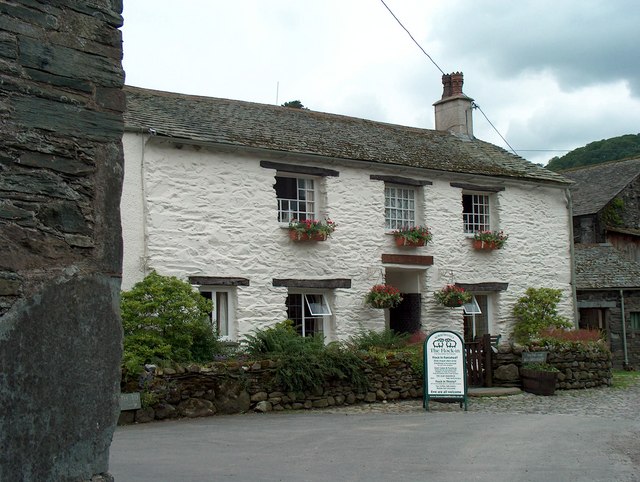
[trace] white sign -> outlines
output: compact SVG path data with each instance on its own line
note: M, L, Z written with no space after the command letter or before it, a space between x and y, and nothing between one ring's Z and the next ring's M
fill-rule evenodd
M466 391L464 357L464 342L457 333L448 331L439 331L431 334L425 341L424 347L427 382L427 396L432 397L444 397L448 396L461 397L466 397Z

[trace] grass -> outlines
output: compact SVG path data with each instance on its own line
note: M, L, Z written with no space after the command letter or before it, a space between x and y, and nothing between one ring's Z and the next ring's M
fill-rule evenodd
M612 373L612 388L619 389L625 389L639 382L640 382L640 371L635 371L613 370Z

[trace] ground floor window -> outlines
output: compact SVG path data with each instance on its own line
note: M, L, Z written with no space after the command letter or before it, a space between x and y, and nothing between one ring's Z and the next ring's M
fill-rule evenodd
M490 333L489 318L489 308L488 295L475 294L471 302L463 305L464 321L464 338L465 342L470 342L475 341L484 335Z
M221 338L230 338L232 334L231 331L231 325L232 311L230 306L232 302L231 291L227 289L218 289L214 287L200 287L199 290L202 296L213 301L213 306L209 317L214 333Z
M633 331L640 332L640 312L630 312L630 316L629 317L631 328Z
M327 336L327 331L326 326L332 313L325 295L320 293L289 293L286 300L287 312L288 318L293 321L293 325L297 332L302 336L312 336L316 335Z

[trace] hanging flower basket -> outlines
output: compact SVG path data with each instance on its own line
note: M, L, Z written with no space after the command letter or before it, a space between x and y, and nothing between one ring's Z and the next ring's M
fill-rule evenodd
M335 231L336 225L332 220L326 219L325 221L313 220L306 220L302 221L292 220L289 224L289 236L292 241L324 241Z
M365 302L374 308L381 309L393 308L400 304L403 299L398 289L390 285L380 284L372 287L365 298Z
M479 250L488 250L501 249L507 241L508 237L503 231L479 231L474 233L473 244L474 249Z
M406 227L393 231L394 238L397 246L402 247L418 247L423 246L431 240L433 235L427 226L415 226L413 227Z
M449 307L459 307L472 301L472 294L464 290L464 289L453 284L450 284L438 291L434 292L434 296L437 301L444 306Z

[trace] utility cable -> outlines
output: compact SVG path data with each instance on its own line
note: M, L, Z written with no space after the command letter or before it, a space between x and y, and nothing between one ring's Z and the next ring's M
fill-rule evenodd
M442 69L415 39L406 27L402 23L388 6L384 0L380 0L381 2L397 22L405 31L411 39L418 47L429 59L442 74L446 75ZM515 155L518 155L514 148L512 147L497 129L482 110L479 105L473 102L472 107L479 110L490 125Z
M516 156L518 154L515 150L502 135L494 125L488 118L479 105L474 102L472 104L472 108L475 108L479 110L482 114L486 120L495 131Z
M412 40L418 47L429 59L444 76L445 73L427 52L423 48L415 39L409 31L396 16L387 5L384 0L380 0L381 2L401 27L402 27Z

